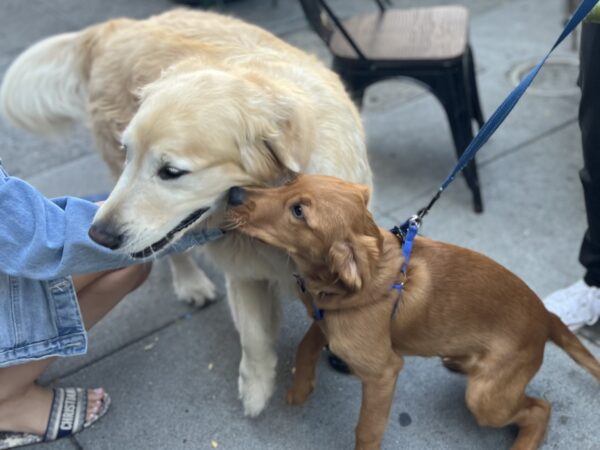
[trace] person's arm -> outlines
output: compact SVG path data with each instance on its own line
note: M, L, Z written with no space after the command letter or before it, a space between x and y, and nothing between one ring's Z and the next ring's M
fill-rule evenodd
M94 203L72 197L65 197L53 200L49 200L27 183L17 178L10 177L0 180L0 272L15 276L45 280L76 273L93 272L123 267L143 261L119 254L99 245L89 238L88 229L98 208ZM220 230L210 230L206 233L198 232L190 233L174 245L169 251L180 251L192 245L199 244L220 237Z

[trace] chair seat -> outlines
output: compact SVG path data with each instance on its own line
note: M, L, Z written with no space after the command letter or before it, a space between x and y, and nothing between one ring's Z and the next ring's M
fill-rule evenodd
M468 43L468 10L462 6L453 5L440 7L405 9L389 9L383 14L377 13L353 17L342 23L363 54L369 61L422 61L449 60L459 58L465 53ZM337 58L352 59L360 59L341 31L337 30L332 34L329 45L331 51Z

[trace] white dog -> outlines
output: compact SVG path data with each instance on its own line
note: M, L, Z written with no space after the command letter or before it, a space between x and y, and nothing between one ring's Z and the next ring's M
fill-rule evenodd
M337 76L312 56L290 46L264 30L241 21L212 13L177 10L140 21L122 19L109 21L77 32L54 36L37 43L17 58L5 75L0 94L0 109L14 123L33 132L57 132L74 120L88 123L107 163L119 178L112 194L96 215L90 234L96 241L118 251L141 255L157 251L180 236L189 225L213 227L220 223L226 194L231 187L270 183L285 170L334 175L349 181L372 185L360 118ZM242 345L239 387L246 414L253 416L261 413L273 391L276 363L275 342L279 313L278 297L291 287L292 264L278 251L235 234L230 234L206 247L208 252L226 273L229 302ZM214 286L186 253L174 259L174 283L179 297L190 298L200 304L214 296Z

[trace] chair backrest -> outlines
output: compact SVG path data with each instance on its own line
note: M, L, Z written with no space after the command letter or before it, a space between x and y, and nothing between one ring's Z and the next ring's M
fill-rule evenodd
M337 28L340 31L349 44L355 51L360 59L366 60L365 56L341 22L324 0L300 0L301 5L307 19L311 27L320 37L328 45L332 35ZM382 14L386 10L382 0L375 0Z

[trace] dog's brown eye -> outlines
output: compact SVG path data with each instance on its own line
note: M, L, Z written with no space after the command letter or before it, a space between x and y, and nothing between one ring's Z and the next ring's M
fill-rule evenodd
M119 147L119 150L124 153L127 153L127 146L125 144L121 144Z
M303 209L301 204L296 204L291 207L291 211L294 217L298 219L304 219L304 214Z
M165 165L159 169L158 174L159 178L163 180L169 180L176 179L184 175L189 173L189 171L176 168L171 166Z

